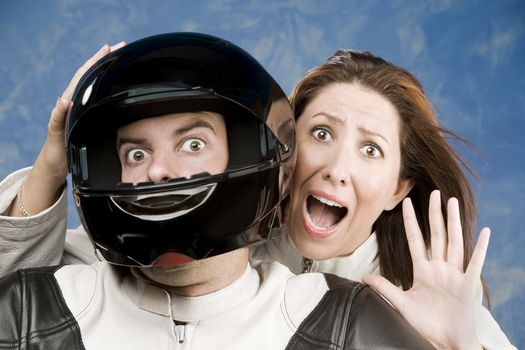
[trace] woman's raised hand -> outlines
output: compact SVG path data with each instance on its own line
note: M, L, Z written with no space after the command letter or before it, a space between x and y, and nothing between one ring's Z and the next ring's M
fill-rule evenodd
M433 191L430 197L429 216L431 232L431 247L430 256L425 246L411 201L407 197L403 202L403 214L407 238L413 262L414 279L412 287L408 291L403 291L381 276L371 275L364 276L363 281L388 299L417 331L439 349L481 349L475 330L474 321L475 296L480 284L480 278L491 231L487 228L483 228L467 268L463 268L463 238L458 201L452 197L447 204L448 217L446 227L441 210L440 191Z
M57 100L49 120L47 137L30 173L24 183L17 198L13 200L9 210L8 216L25 216L37 214L53 205L61 193L68 171L67 166L65 136L65 126L67 114L72 105L71 99L76 86L83 75L90 67L107 54L125 45L124 41L112 46L105 45L79 68L74 75L68 86Z

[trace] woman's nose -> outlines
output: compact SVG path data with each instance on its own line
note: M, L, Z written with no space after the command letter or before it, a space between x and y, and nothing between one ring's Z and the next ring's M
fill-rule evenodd
M352 161L350 156L345 152L341 150L335 150L335 154L331 157L327 157L327 163L326 167L321 171L322 179L331 183L336 186L346 186L350 184L351 178L351 165Z

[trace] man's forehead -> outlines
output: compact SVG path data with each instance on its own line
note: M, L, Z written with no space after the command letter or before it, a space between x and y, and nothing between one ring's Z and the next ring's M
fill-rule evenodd
M199 111L197 112L190 112L174 113L141 119L125 125L118 129L118 135L125 134L130 131L145 128L147 128L158 125L171 126L184 129L200 127L208 127L213 129L218 125L224 125L224 116L216 112L206 111Z
M148 118L146 119L165 118L170 118L176 120L200 120L204 119L213 120L224 120L224 116L218 112L208 111L194 111L190 112L183 112L171 113L153 117Z

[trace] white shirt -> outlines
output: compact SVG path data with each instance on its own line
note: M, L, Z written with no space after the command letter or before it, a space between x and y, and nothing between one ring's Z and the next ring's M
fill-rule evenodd
M67 265L56 271L55 275L67 305L79 324L83 343L87 349L193 349L284 349L302 321L314 308L328 289L322 274L294 275L285 267L278 263L262 264L255 269L248 266L241 278L220 291L199 297L183 297L171 294L162 288L147 283L138 270L132 274L126 269L122 271L104 262L96 262L91 265Z

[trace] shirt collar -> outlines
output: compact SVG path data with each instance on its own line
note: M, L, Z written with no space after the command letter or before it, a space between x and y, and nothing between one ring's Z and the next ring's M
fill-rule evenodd
M206 295L195 297L186 297L175 295L160 287L151 283L147 277L143 275L138 268L131 268L132 272L124 283L124 287L131 300L141 309L164 316L170 317L175 320L185 322L197 321L213 317L223 313L252 298L258 290L260 283L260 278L257 272L247 264L247 268L241 277L225 288L220 290Z
M379 274L380 269L379 264L377 236L374 231L351 255L323 260L317 260L312 262L310 272L329 272L348 279L360 281L365 274ZM287 234L280 237L278 242L270 242L274 245L268 248L277 252L276 260L281 260L285 265L289 265L291 269L294 273L302 273L302 258Z
M379 265L378 250L377 237L374 231L351 255L342 257L337 257L330 259L315 262L318 266L316 270L330 272L342 277L353 280L360 281L365 274L375 274L379 273Z

